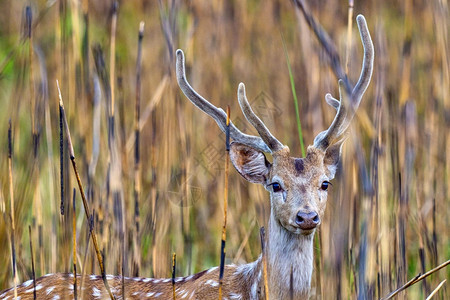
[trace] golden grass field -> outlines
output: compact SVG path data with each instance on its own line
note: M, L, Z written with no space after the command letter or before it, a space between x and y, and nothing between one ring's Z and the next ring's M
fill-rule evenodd
M172 253L177 255L177 276L185 276L219 264L223 208L225 136L211 119L193 106L179 90L175 76L175 50L181 47L186 53L188 79L196 90L217 106L230 106L232 120L243 132L255 133L241 114L236 95L239 82L245 82L250 103L279 140L301 157L301 146L290 79L294 81L304 144L311 144L315 135L328 127L335 113L323 100L328 91L337 97L338 85L326 53L291 0L257 1L200 0L196 1L119 1L116 32L111 29L115 19L111 1L66 0L54 1L4 1L0 2L0 258L0 290L13 286L11 250L13 220L18 279L24 281L32 277L32 254L34 258L36 276L56 272L73 272L72 239L72 194L76 190L77 272L100 274L77 184L70 162L66 135L63 145L64 216L60 212L61 193L60 178L59 103L56 79L60 85L80 175L91 209L95 211L94 225L108 274L171 277ZM355 22L356 14L365 14L375 46L374 74L352 126L352 131L345 145L341 167L331 189L325 217L316 235L316 257L311 299L381 298L416 276L450 259L450 79L449 4L447 0L413 1L355 1L352 13L351 38L348 44L348 1L306 1L311 13L327 32L335 45L349 78L354 82L358 79L362 57L362 48ZM234 169L230 169L226 254L227 264L254 261L261 251L259 229L266 224L270 210L268 194L263 187L246 182ZM399 299L425 299L442 281L450 278L450 268L446 267L400 294ZM139 126L135 122L136 80L139 23L146 23L143 35ZM135 127L140 129L140 159L136 169L135 163ZM10 174L8 154L8 121L11 120L12 153ZM447 282L435 294L434 299L449 299ZM11 198L15 206L14 219L11 212ZM29 226L34 249L31 254ZM287 57L293 70L290 78ZM115 138L108 138L113 127Z

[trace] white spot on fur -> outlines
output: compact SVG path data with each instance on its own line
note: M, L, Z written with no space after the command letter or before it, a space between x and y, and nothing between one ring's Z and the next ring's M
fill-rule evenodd
M161 282L161 279L156 279L152 281L154 282L152 283L157 284Z
M160 297L162 294L161 292L157 293L153 296L156 298Z
M114 277L113 275L106 275L107 280L111 280L115 278Z
M95 275L90 275L90 279L92 280L96 280L97 278L97 276Z
M187 277L186 276L185 281L189 281L195 276L191 275Z
M32 288L31 288L25 291L25 293L32 293L34 291L34 287ZM40 285L37 285L35 289L36 289L37 292L39 290L42 289L43 286L39 284Z
M240 294L235 293L231 293L229 294L230 300L242 300L242 295Z
M60 298L60 296L58 295L54 295L56 296L53 296L52 300L59 300Z
M146 294L146 297L151 297L156 293L152 292L150 292Z
M210 273L216 270L218 267L216 267L218 266L214 267L208 270L206 273Z
M171 279L165 279L161 282L167 283L171 281Z
M25 282L21 285L24 287L27 287L31 285L33 282L33 280L29 280Z
M55 288L55 286L51 287L50 287L46 289L46 295L49 295Z
M210 279L211 280L208 280L204 283L207 284L208 284L212 286L212 287L216 287L220 284L218 282Z
M251 289L251 297L255 297L256 299L257 295L257 283L256 281L252 284Z
M178 293L182 299L186 298L186 296L187 296L189 292L184 290L180 290L179 292L178 290Z
M46 277L53 276L53 273L50 273L45 275L42 277Z
M93 286L92 292L92 296L99 298L101 297L101 292L98 288L94 287Z
M146 278L142 280L144 283L148 283L148 282L152 281L152 278Z

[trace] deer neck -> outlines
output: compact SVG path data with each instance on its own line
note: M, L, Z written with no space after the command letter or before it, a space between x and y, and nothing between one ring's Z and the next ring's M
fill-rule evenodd
M267 263L268 275L269 293L270 299L289 299L291 295L291 283L292 285L293 299L307 299L309 294L311 279L313 268L313 233L307 236L294 234L288 231L277 221L272 212L268 223L267 240ZM291 271L292 273L292 283L291 281Z

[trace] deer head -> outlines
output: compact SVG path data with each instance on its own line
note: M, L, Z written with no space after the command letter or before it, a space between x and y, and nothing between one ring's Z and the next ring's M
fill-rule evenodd
M254 183L262 184L270 194L272 214L277 222L286 230L294 234L305 235L310 235L321 222L327 201L327 190L336 172L343 142L350 123L352 119L371 78L373 67L373 45L364 17L360 15L357 20L364 49L364 58L360 77L356 85L352 89L349 83L341 79L339 83L340 100L335 99L329 93L325 97L326 102L338 112L329 128L316 136L313 145L308 147L306 157L298 158L291 156L289 148L276 139L257 115L252 110L246 96L244 83L240 83L238 89L238 100L242 111L247 120L259 132L259 137L247 135L243 133L231 123L230 128L230 136L233 140L230 149L230 159L237 171L247 180ZM191 87L186 78L184 56L182 50L177 50L176 55L177 59L176 70L178 83L182 91L191 102L214 119L223 132L226 128L226 113L221 109L216 107L200 95ZM273 160L272 164L267 160L264 153L272 154Z

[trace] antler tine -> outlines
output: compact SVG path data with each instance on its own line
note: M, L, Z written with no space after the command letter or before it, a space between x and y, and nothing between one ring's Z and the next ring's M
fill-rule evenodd
M176 52L176 73L178 84L185 95L194 105L214 119L222 131L225 132L226 128L226 114L224 110L215 106L196 92L187 81L185 71L185 62L183 50L179 49ZM237 142L250 146L261 151L271 153L271 150L262 138L245 134L236 128L234 124L230 121L230 137Z
M324 150L328 148L329 145L333 144L336 140L341 139L348 127L359 105L363 95L369 85L373 69L374 49L371 37L367 25L366 21L363 15L357 15L357 22L364 50L364 55L360 77L357 83L353 89L350 96L346 84L341 78L339 81L339 85L340 101L332 97L330 93L325 96L326 102L337 110L336 116L328 130L322 132L317 135L314 141L314 147Z
M253 111L247 99L245 89L245 85L242 83L240 83L238 89L238 100L242 111L244 115L249 122L258 132L260 136L265 143L273 152L275 152L284 148L284 145L280 142L273 136L265 125L257 115Z
M328 104L337 110L338 110L340 105L340 101L336 99L329 93L328 92L325 96L325 99L327 103Z
M325 98L327 103L338 111L332 123L328 129L318 134L314 140L314 147L325 150L343 133L348 127L349 121L346 121L347 113L347 108L350 103L344 80L340 79L338 82L339 85L340 101L332 97L331 94L327 94Z

